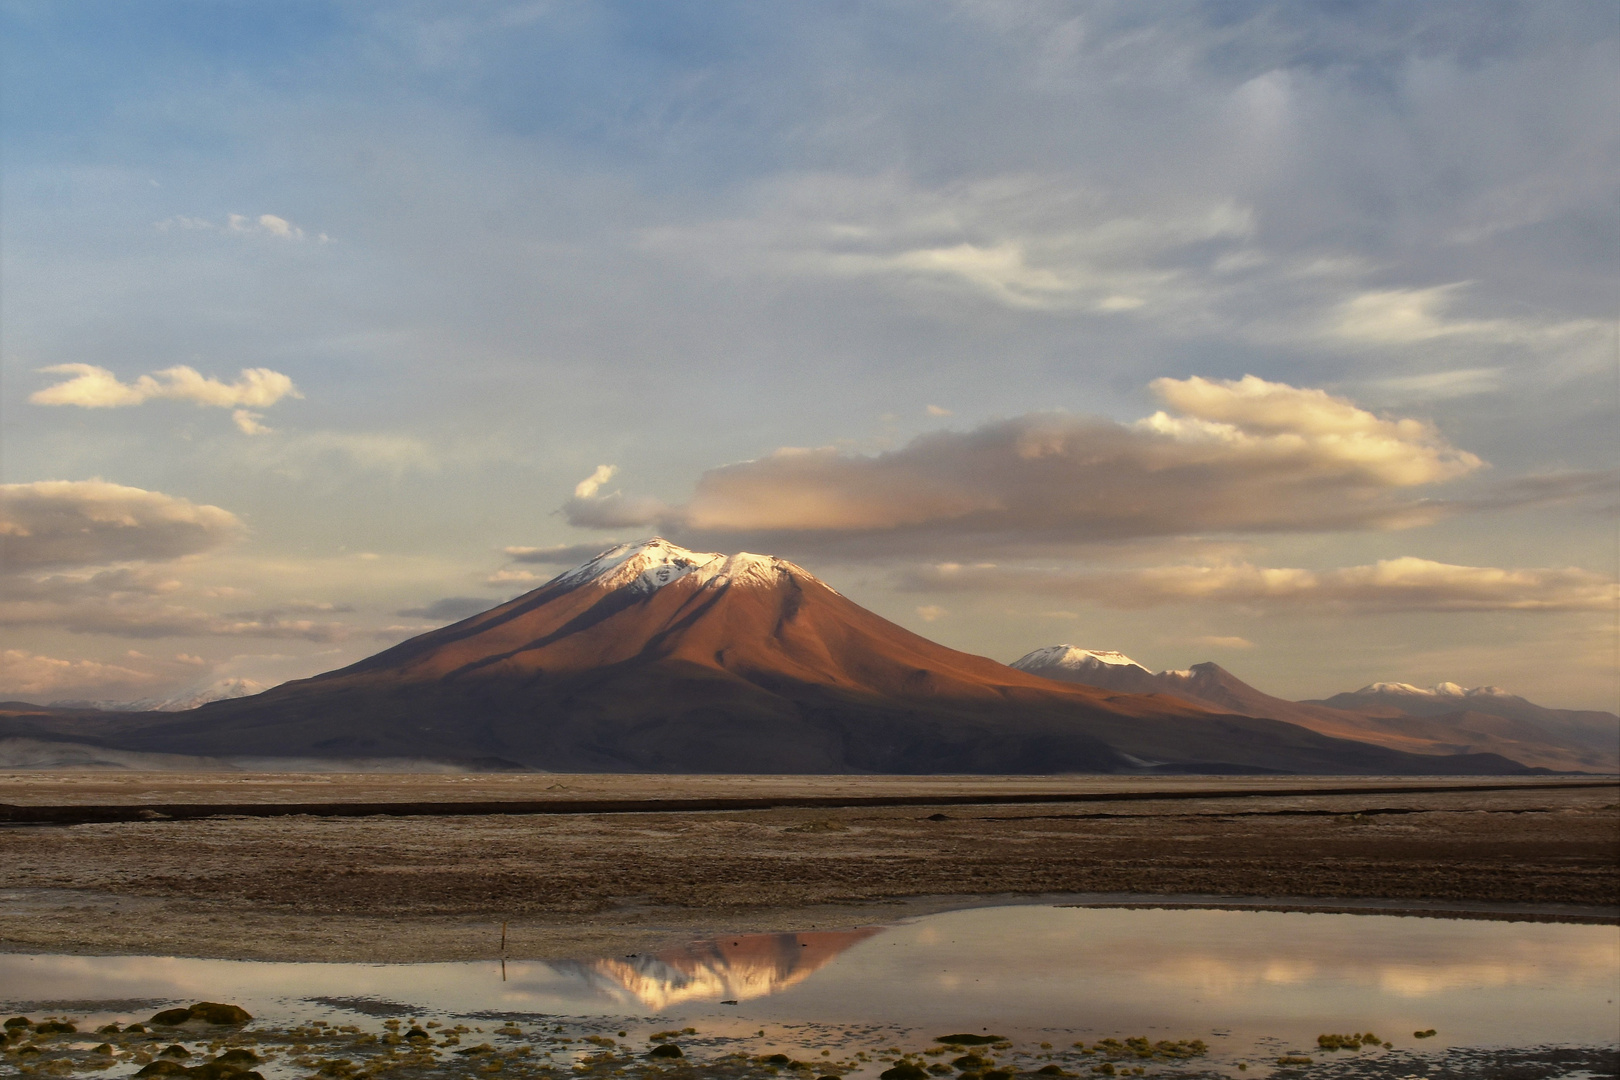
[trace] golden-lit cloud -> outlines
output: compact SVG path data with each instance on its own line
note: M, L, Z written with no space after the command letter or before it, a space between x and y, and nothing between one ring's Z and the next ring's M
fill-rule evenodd
M563 507L572 524L600 528L653 525L713 544L780 542L865 549L1077 543L1186 534L1396 528L1431 522L1449 509L1410 491L1463 477L1484 465L1477 456L1452 445L1426 420L1380 417L1341 397L1255 378L1213 380L1196 377L1155 380L1150 386L1166 408L1132 424L1046 412L993 422L967 432L935 431L892 451L868 456L836 448L782 448L765 457L710 470L701 477L691 498L680 507L621 495L576 497Z
M244 368L233 384L199 374L193 367L181 365L138 377L131 383L124 383L110 370L89 364L72 363L40 368L42 373L72 376L65 380L30 394L30 403L45 406L75 406L85 408L112 408L136 406L151 400L189 401L195 405L243 410L268 407L287 397L303 397L288 376L267 368Z
M1155 394L1180 416L1161 411L1140 422L1139 426L1192 445L1219 447L1222 452L1292 461L1328 473L1349 468L1393 488L1433 484L1457 478L1482 466L1479 457L1451 446L1430 423L1414 419L1385 420L1321 389L1302 389L1249 376L1236 380L1210 380L1195 376L1183 380L1160 378L1150 385Z
M68 660L41 655L20 649L0 650L0 685L8 694L27 696L49 696L68 689L81 693L96 691L126 691L153 683L157 678L150 673L125 666L84 659Z
M583 499L590 499L596 496L603 485L610 481L617 472L617 466L604 464L598 466L590 476L581 481L576 485L574 493L576 498Z

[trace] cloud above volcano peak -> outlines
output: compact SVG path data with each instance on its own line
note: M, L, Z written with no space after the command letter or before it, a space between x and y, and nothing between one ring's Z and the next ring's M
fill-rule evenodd
M1158 379L1150 386L1166 408L1132 424L1062 413L1034 413L985 424L972 430L927 432L897 450L867 456L833 448L783 448L761 458L704 472L689 500L679 507L620 495L573 499L563 508L571 523L588 527L652 526L719 544L737 540L865 549L1074 543L1196 534L1395 528L1430 522L1447 510L1414 490L1465 477L1485 464L1475 455L1450 444L1430 423L1413 418L1382 418L1339 396L1255 378L1211 379Z

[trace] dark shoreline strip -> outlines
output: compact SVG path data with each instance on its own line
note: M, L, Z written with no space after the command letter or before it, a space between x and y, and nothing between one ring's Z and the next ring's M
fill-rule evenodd
M1101 792L782 797L414 802L256 803L187 803L88 805L0 805L0 824L83 824L195 819L222 816L256 817L303 816L334 817L409 816L572 815L622 813L677 813L787 809L820 809L1055 804L1128 801L1166 801L1335 796L1576 789L1620 787L1620 779L1531 783L1429 784L1226 791L1198 790Z

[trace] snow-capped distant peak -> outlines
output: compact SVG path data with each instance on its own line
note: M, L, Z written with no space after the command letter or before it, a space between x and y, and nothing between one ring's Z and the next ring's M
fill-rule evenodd
M1054 667L1071 670L1080 670L1105 666L1132 667L1147 671L1144 667L1125 655L1117 651L1083 649L1067 644L1061 644L1036 650L1013 662L1011 666L1023 670L1035 671Z
M214 701L229 700L257 694L269 688L267 684L246 678L236 677L222 680L203 686L193 686L149 706L149 711L185 711Z
M555 584L568 588L591 584L610 591L628 587L638 592L650 593L690 576L694 587L718 587L724 585L771 585L788 575L827 586L795 564L775 557L744 552L731 555L694 552L656 537L647 540L621 545L606 551L556 579Z
M1374 682L1355 692L1360 695L1390 695L1432 698L1451 697L1461 698L1474 697L1516 697L1511 692L1497 686L1486 686L1467 688L1453 682L1441 682L1428 689L1400 682Z
M170 712L185 711L216 701L227 700L254 695L269 688L268 684L245 678L235 677L204 684L194 684L166 697L152 697L129 701L99 700L61 700L51 702L52 707L75 708L89 708L104 711L129 712Z
M1418 696L1434 696L1432 691L1410 684L1395 682L1374 682L1355 692L1359 694L1388 694Z

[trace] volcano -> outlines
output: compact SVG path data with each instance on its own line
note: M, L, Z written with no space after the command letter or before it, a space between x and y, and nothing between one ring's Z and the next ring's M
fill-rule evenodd
M1524 767L1493 755L1424 757L1312 732L1295 724L1239 715L1160 694L1122 693L1055 681L931 642L869 612L792 562L766 555L696 553L657 538L611 549L523 596L463 621L416 637L343 669L180 713L58 718L14 714L0 722L0 734L76 738L119 749L215 756L336 759L413 758L561 771L724 773L1004 773L1110 772L1511 773Z

